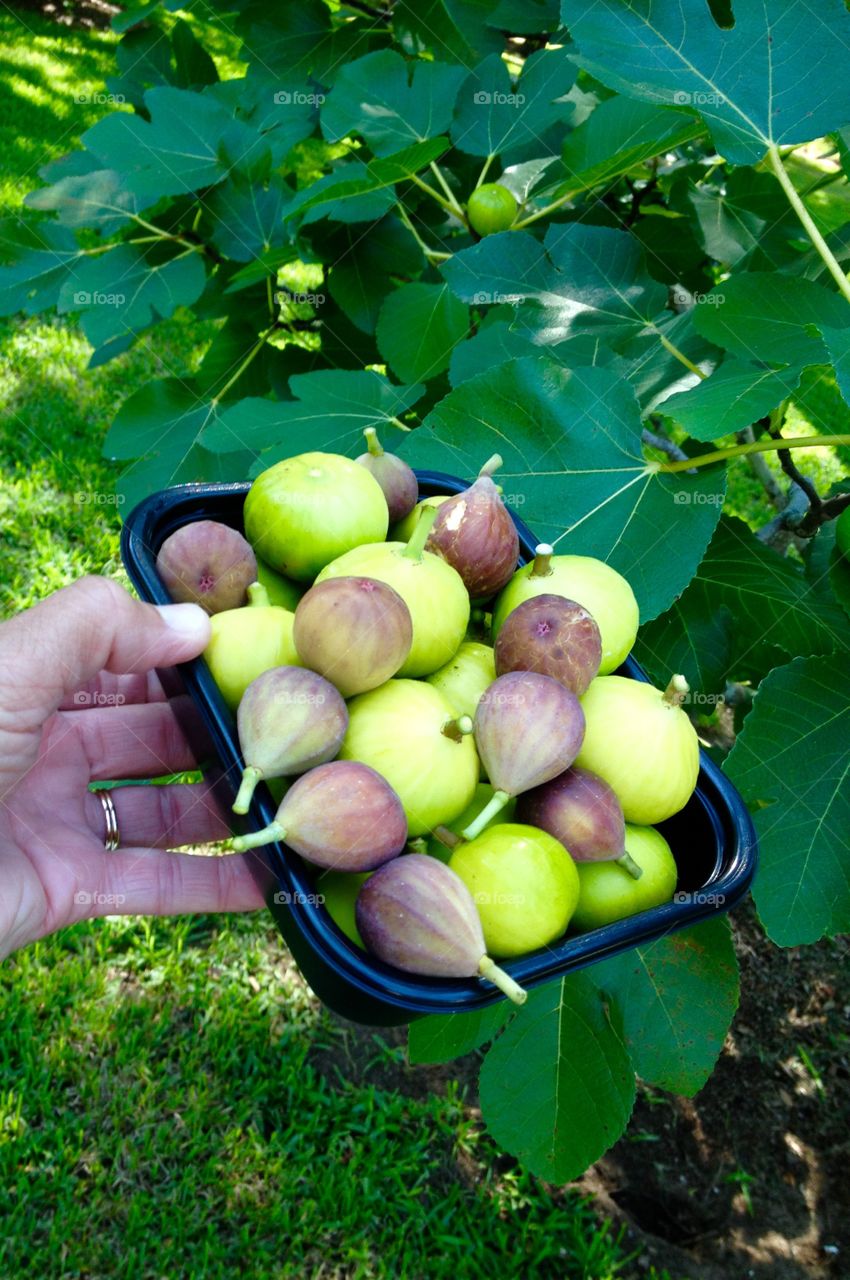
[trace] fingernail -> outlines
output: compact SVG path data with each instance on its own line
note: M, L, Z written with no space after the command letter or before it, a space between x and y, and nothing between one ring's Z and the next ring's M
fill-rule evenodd
M210 627L208 616L200 606L192 603L181 603L172 605L156 606L160 614L167 626L182 637L193 640L199 643L205 643L209 635Z

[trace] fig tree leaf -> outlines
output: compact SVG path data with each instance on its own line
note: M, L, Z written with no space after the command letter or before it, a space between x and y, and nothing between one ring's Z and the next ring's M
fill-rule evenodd
M321 248L324 261L330 264L329 292L356 327L367 333L374 333L382 302L394 285L393 276L410 276L418 274L424 266L423 256L412 236L397 217L388 215L369 228L342 226Z
M396 38L407 55L418 55L431 50L439 60L454 60L469 69L487 54L500 53L504 46L504 37L487 25L492 13L492 0L398 0L393 7L393 27Z
M693 474L664 474L652 469L642 454L640 412L631 386L610 368L566 368L545 357L527 357L510 361L460 384L435 406L421 427L405 438L400 450L411 464L473 477L491 454L500 453L499 483L539 539L556 544L559 551L595 556L608 562L627 577L635 591L643 621L655 617L673 602L693 575L717 523L725 487L725 472L717 467L701 468Z
M407 382L424 381L435 376L448 367L453 348L467 336L469 325L468 309L450 293L447 284L410 283L390 292L383 304L378 318L376 334L379 350L397 376Z
M706 295L694 309L694 325L704 337L746 361L795 365L826 363L828 358L824 343L815 329L825 325L841 328L850 321L847 303L839 294L809 280L772 273L751 272L729 278Z
M240 78L220 82L206 90L207 94L222 102L237 120L249 124L269 146L273 165L277 166L282 162L294 145L310 135L317 124L319 106L322 96L307 79L300 83L289 81L285 89L265 70L257 71L252 66L252 73Z
M396 52L388 49L374 52L342 67L321 110L322 133L329 142L338 142L350 134L361 134L376 156L388 156L416 143L447 132L451 122L454 103L464 72L458 65L435 62L414 63L411 78L410 65Z
M758 250L767 251L773 260L787 260L791 251L788 241L793 237L799 238L801 227L775 175L744 167L730 171L722 189L713 189L703 184L693 184L688 192L688 200L696 216L698 238L706 252L718 261L731 267L741 264Z
M238 262L248 263L273 248L279 248L287 238L283 223L283 210L294 194L283 177L274 173L266 186L234 177L217 186L205 200L205 210L212 221L211 240L224 256Z
M539 50L527 57L515 87L501 55L495 54L484 60L465 80L458 95L451 137L455 146L464 153L479 156L510 154L540 140L551 124L568 119L572 112L572 104L557 101L567 94L575 81L576 69L569 59L567 46L555 49Z
M76 266L86 261L70 229L51 223L38 223L24 243L19 235L11 241L5 233L2 242L3 258L9 260L7 265L0 266L0 314L9 315L20 311L28 315L34 315L56 305L61 290L67 278L73 280Z
M829 359L833 366L841 395L846 403L850 406L850 328L834 327L825 324L818 326L827 349Z
M797 389L803 372L802 367L796 366L775 370L729 358L707 378L686 391L677 393L664 400L662 412L681 426L693 439L710 441L744 429L769 413Z
M849 616L850 614L850 561L834 546L829 562L829 582L835 598Z
M475 1012L425 1016L410 1024L408 1035L408 1055L412 1063L423 1064L447 1062L472 1052L495 1038L515 1010L508 1001L502 1000Z
M473 337L457 344L452 351L448 374L453 387L469 379L476 376L484 369L488 369L514 358L538 354L537 350L528 338L513 331L507 321L481 327Z
M459 251L439 268L455 295L465 303L479 306L523 301L529 296L546 296L553 277L552 269L540 244L530 233L522 231L508 231L489 235L470 248Z
M738 966L727 918L716 918L683 931L673 933L595 965L588 974L601 993L619 1008L625 1039L635 1073L651 1085L691 1097L708 1081L739 1002Z
M562 0L561 16L577 47L575 58L580 66L620 93L658 104L688 106L703 115L719 152L736 165L757 164L770 145L801 144L837 129L850 121L850 81L831 73L838 52L850 43L850 18L840 0L824 0L815 10L778 0L734 5L734 26L718 27L708 4L681 5L680 0L602 0L590 6L578 0Z
M29 208L56 212L59 224L70 227L94 227L107 237L129 222L132 216L141 213L160 199L159 185L155 182L149 184L139 179L134 190L127 188L125 176L113 170L96 170L81 174L68 174L49 186L35 190L26 196L25 203Z
M328 8L321 0L301 0L296 4L270 5L264 0L249 0L237 18L237 29L244 39L243 54L254 59L253 65L279 78L278 89L282 92L291 91L293 86L302 84L309 75L321 85L329 86L345 63L367 54L377 41L368 24L358 20L340 24L334 23Z
M218 78L215 62L203 46L197 39L188 23L178 18L171 29L171 44L174 56L175 68L175 84L185 88L193 88L216 83Z
M703 123L691 113L658 106L617 95L599 103L586 120L566 136L561 157L569 176L556 187L547 191L547 199L557 199L569 191L577 195L596 186L607 184L650 159L700 136L706 131Z
M530 992L527 1001L487 1053L480 1073L480 1095L483 1118L493 1139L538 1176L559 1185L578 1176L617 1140L628 1122L635 1096L635 1079L616 1008L608 1006L588 976L578 973Z
M734 618L728 606L707 607L701 594L687 590L664 614L640 627L633 652L656 686L666 687L672 672L682 673L688 682L698 710L702 698L710 698L723 691L731 665L734 642Z
M559 0L497 0L495 8L485 20L487 25L516 34L530 34L554 32L559 28Z
M322 207L322 216L345 217L345 206L373 193L381 193L377 211L360 217L365 206L362 200L358 208L358 217L349 220L373 220L381 216L394 201L392 186L409 178L445 152L447 144L443 137L416 144L390 157L376 159L366 164L356 160L352 161L300 191L286 212L287 218Z
M850 822L850 655L846 652L825 657L800 657L772 671L760 684L751 710L723 768L751 807L759 839L760 857L752 894L761 920L770 938L780 946L799 946L850 929L850 866L847 859L847 834Z

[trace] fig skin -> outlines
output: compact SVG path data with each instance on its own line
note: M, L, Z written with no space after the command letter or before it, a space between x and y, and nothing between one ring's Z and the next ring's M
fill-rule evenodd
M524 1003L527 994L486 955L481 923L472 897L463 882L449 867L425 855L410 854L389 864L369 878L358 895L355 910L356 924L367 949L384 962L406 972L435 977L484 977L495 983L515 1003Z
M365 951L365 945L357 928L355 916L355 903L361 887L372 873L358 873L335 871L322 871L316 882L316 890L322 897L322 904L338 928L358 947Z
M478 779L478 758L471 734L459 734L460 742L443 731L456 721L457 710L429 683L406 679L393 679L379 688L358 696L349 703L349 726L340 751L341 759L362 761L385 777L401 799L407 818L411 837L426 834L438 825L450 823L471 802Z
M493 611L492 632L495 641L508 615L523 601L545 593L561 595L582 605L596 621L601 635L602 657L599 674L604 675L616 670L626 658L632 647L638 630L639 612L634 593L625 578L607 564L593 557L573 555L554 555L550 546L540 544L535 560L519 569L498 597Z
M406 604L392 587L375 579L362 577L328 578L313 586L302 599L295 612L294 641L301 661L333 683L345 698L376 688L394 676L409 655L413 637L412 621Z
M469 488L440 506L426 544L427 549L440 555L459 573L472 599L484 599L499 591L511 578L516 568L519 554L519 542L516 528L492 479L491 472L501 465L501 458L495 454Z
M437 508L455 495L447 494L445 495L434 495L419 501L411 512L403 519L391 526L388 535L388 540L396 542L408 542L414 533L423 509Z
M582 698L587 730L576 763L598 775L611 786L620 801L626 822L646 827L663 821L683 809L696 787L699 770L699 746L697 734L679 702L688 689L683 677L674 677L666 693L644 682L614 675L597 677Z
M348 725L348 713L344 700L336 688L320 675L299 667L281 666L265 672L248 686L238 706L237 725L242 753L246 763L241 787L233 806L235 813L246 814L257 782L263 779L287 777L300 774L332 759L337 755Z
M271 824L258 832L234 838L232 848L240 851L283 840L298 854L313 864L325 868L351 872L371 871L396 857L404 849L407 838L407 826L400 800L385 779L374 770L358 762L336 760L317 767L299 777L286 793Z
M374 426L363 429L369 450L356 459L378 482L386 499L391 523L398 522L412 512L419 499L418 482L414 472L406 462L396 455L385 452L380 444Z
M261 559L257 557L257 571L256 580L265 587L270 604L281 607L294 613L306 589L304 584L298 584L286 578L268 565Z
M625 824L622 808L613 790L605 781L586 769L574 765L563 773L541 786L525 792L517 801L517 821L545 830L562 843L576 862L616 860L622 858L625 852Z
M494 651L490 646L474 641L464 641L449 662L427 677L427 681L442 692L459 713L474 717L481 697L496 678Z
M380 486L367 470L349 458L333 454L312 452L285 459L264 471L255 480L245 500L244 515L246 534L254 549L273 569L298 581L310 581L327 564L354 547L386 538L389 519L387 504Z
M599 671L602 655L601 637L596 621L582 605L557 595L544 594L523 602L509 614L499 632L494 649L496 669L499 675L512 671L532 671L551 676L580 698Z
M586 932L669 902L672 898L677 885L677 868L670 846L661 834L653 828L626 824L626 848L628 853L643 870L642 876L636 880L616 861L586 863L578 864L579 898L570 927L579 932Z
M220 691L230 710L235 713L240 700L249 684L265 671L277 666L302 666L293 639L294 615L287 610L269 604L266 591L258 582L248 588L249 606L220 612L211 618L211 637L203 656Z
M257 560L249 543L238 531L225 524L211 520L200 520L181 527L164 540L156 560L157 571L174 602L199 604L210 615L242 606L246 603L248 586L257 580Z

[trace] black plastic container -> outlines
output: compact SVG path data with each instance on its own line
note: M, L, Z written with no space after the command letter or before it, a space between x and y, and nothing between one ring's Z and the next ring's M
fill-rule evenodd
M742 797L703 752L698 787L685 809L660 827L672 848L680 872L677 893L672 902L593 932L565 939L503 966L523 987L531 987L730 909L746 894L756 867L756 834ZM278 926L311 987L326 1004L347 1018L373 1025L397 1025L424 1014L472 1011L504 998L494 987L476 979L436 979L407 975L380 962L350 943L317 900L312 871L290 849L276 843L253 852L252 865ZM164 539L182 525L200 519L215 519L243 531L242 514L248 483L183 485L151 496L132 510L122 530L121 553L129 575L141 598L161 605L170 599L155 569L156 556ZM204 662L199 659L159 673L169 697L189 693L208 736L200 737L197 715L185 716L185 697L173 703L200 758L215 756L207 772L225 807L229 809L243 769L233 717L225 705ZM273 819L276 807L266 786L260 784L247 819L234 819L235 829L258 829ZM419 472L420 496L463 490L465 482L439 473ZM523 564L533 556L536 538L516 516ZM635 679L648 679L638 664L629 658L620 670Z

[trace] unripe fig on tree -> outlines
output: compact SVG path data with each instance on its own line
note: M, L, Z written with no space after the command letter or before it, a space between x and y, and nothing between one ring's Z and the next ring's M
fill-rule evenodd
M248 586L257 580L257 561L251 546L238 531L225 524L211 520L200 520L182 526L164 540L157 556L156 569L175 603L198 603L210 615L242 606L246 602Z
M254 482L245 500L244 515L246 533L255 551L276 570L299 581L309 581L329 562L362 543L378 541L386 536L389 518L386 500L377 480L353 460L334 454L311 452L284 460L265 470Z
M581 700L586 722L585 736L576 763L601 777L612 787L622 806L626 822L646 826L662 822L683 808L696 788L699 770L699 743L695 729L680 704L689 692L683 676L674 676L664 693L647 683L620 676L606 676L595 679Z
M578 902L572 920L572 927L577 931L586 932L664 904L672 899L677 884L677 868L669 845L660 832L651 827L642 827L626 824L626 847L630 855L642 869L642 876L637 880L615 861L578 863L579 891Z
M242 851L283 840L298 854L315 865L342 871L369 871L396 857L405 848L407 827L401 802L385 779L368 766L355 762L337 760L317 767L297 779L284 795L273 822L262 830L232 839L233 850Z
M509 799L558 775L573 763L584 736L584 717L579 699L557 681L548 676L527 672L512 672L498 678L482 697L474 720L476 745L489 780L496 789L491 801L461 833L469 841L480 833L491 818L505 806Z
M377 687L395 675L409 655L413 638L412 621L406 603L392 587L373 578L345 577L328 579L313 586L305 595L295 611L294 641L301 660L332 682L345 698Z
M477 187L471 194L467 203L467 214L469 222L474 231L480 236L508 230L514 223L519 207L516 199L511 191L501 183L486 183Z
M494 652L490 646L474 641L464 641L448 663L427 677L428 682L440 690L459 713L474 717L480 698L496 678Z
M384 452L374 427L366 427L363 433L367 442L367 452L359 456L356 461L367 469L380 485L386 499L391 523L401 520L415 508L419 497L418 482L414 472L406 462L396 455Z
M407 542L412 536L418 523L422 511L427 508L437 508L455 495L449 494L445 495L433 495L418 502L412 511L404 518L391 526L388 535L388 541Z
M596 621L582 605L558 595L544 594L522 602L506 618L499 632L495 646L495 662L498 675L511 671L533 671L553 677L578 696L582 695L598 672L602 654L600 634Z
M482 977L494 983L515 1003L522 1004L527 995L510 976L496 966L486 952L480 920L470 893L460 878L448 867L432 858L412 853L379 870L363 885L357 900L355 912L357 925L367 949L386 963L406 972L437 977Z
M477 479L469 488L440 505L426 544L427 549L438 554L456 569L472 599L485 598L502 588L510 579L516 568L519 552L518 533L491 475L503 464L500 456L495 454L482 468Z
M632 648L637 633L639 618L637 601L629 584L618 572L594 557L571 555L554 555L552 547L547 544L539 544L533 561L519 569L497 599L493 614L492 632L495 641L508 615L522 602L542 594L561 595L582 605L596 621L601 635L602 655L599 674L607 674L615 670L624 660Z
M409 543L378 543L359 546L331 563L318 575L317 582L347 576L364 576L387 583L401 596L409 610L413 628L413 639L410 651L398 674L405 677L425 676L443 666L456 652L464 637L470 613L470 601L460 576L440 557L423 549L434 517L433 509L427 508Z
M338 752L348 724L348 712L342 696L333 685L312 671L292 666L281 666L263 673L248 686L239 704L237 718L239 740L246 766L243 770L242 783L232 808L237 813L246 814L255 788L260 780L301 774L334 758Z
M211 619L211 638L203 656L220 691L230 709L235 712L240 700L249 684L265 671L278 666L302 666L293 639L294 615L286 609L270 605L265 588L257 582L248 587L249 602L247 606L215 614Z
M604 780L587 770L574 765L548 782L521 795L517 803L517 820L545 830L562 843L576 862L618 860L636 879L643 873L625 849L625 824L622 808L612 788Z
M261 559L257 557L257 570L256 579L266 590L270 603L294 613L298 603L306 589L305 584L295 583L273 569Z
M452 854L449 865L464 882L471 893L479 914L488 952L498 958L521 956L564 936L579 896L579 880L575 865L564 847L547 832L523 824L509 823L492 825L470 842L460 844Z
M349 725L340 753L342 758L364 762L385 777L403 802L411 836L424 835L438 825L449 823L470 803L478 780L478 759L472 737L472 721L467 717L458 717L455 708L431 684L407 679L393 679L379 688L358 696L349 703Z

